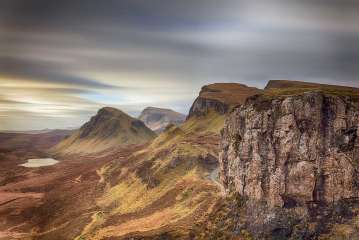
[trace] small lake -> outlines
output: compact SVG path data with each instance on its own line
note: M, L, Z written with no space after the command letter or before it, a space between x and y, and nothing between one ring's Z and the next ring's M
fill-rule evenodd
M26 163L18 165L21 166L29 168L36 168L46 166L50 166L60 162L52 158L41 158L37 159L28 159Z

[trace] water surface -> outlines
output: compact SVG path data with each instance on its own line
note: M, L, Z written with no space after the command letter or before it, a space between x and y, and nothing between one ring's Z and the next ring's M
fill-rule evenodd
M40 158L38 159L28 159L26 163L19 165L21 166L29 168L36 168L46 166L50 166L60 162L52 158Z

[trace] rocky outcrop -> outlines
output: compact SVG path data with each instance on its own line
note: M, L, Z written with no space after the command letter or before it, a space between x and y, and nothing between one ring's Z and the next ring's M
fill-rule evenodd
M214 111L220 114L224 114L237 105L243 104L248 97L261 93L261 90L241 84L233 83L214 83L216 84L207 85L202 88L199 95L191 107L187 119L191 118L193 116L202 116L206 115L210 111Z
M174 111L170 109L166 109L153 107L146 107L142 112L138 118L145 123L146 126L152 130L158 133L162 132L169 124L173 124L178 125L182 123L186 118L186 116L185 115Z
M213 110L221 114L225 114L229 110L229 106L217 100L208 99L200 97L198 97L195 101L190 109L190 111L188 117L189 118L193 116L202 116L209 112L211 110Z
M248 199L251 205L248 218L252 223L263 224L261 230L266 231L264 225L268 226L279 219L287 219L283 215L288 216L289 212L297 214L295 218L302 220L317 211L319 207L332 206L343 200L359 201L359 101L354 97L337 94L328 94L321 91L311 91L295 95L287 96L270 96L260 95L251 98L242 106L234 110L227 119L225 127L222 132L222 137L220 159L221 179L228 192L235 192ZM275 225L272 230L276 230Z

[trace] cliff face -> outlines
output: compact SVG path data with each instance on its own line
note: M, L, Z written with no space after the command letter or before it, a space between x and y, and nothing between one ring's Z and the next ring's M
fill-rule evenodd
M222 150L220 157L222 179L226 187L254 200L265 202L271 207L280 207L289 208L304 205L311 202L332 203L341 199L359 198L359 103L349 97L331 96L318 92L312 92L297 96L291 96L268 100L261 97L252 98L247 103L233 112L228 119L222 135Z
M333 227L347 222L348 229L355 231L355 226L350 219L359 219L358 210L359 202L359 102L357 97L337 94L330 94L316 90L293 95L259 95L251 98L243 105L235 109L227 119L222 134L220 158L220 177L228 193L238 193L246 203L245 207L238 211L242 212L237 228L248 230L257 239L316 239L327 231L335 237L327 239L337 239L339 228ZM345 233L346 239L354 239L352 235Z
M217 100L202 98L203 97L198 97L195 101L190 110L189 114L187 118L189 118L193 116L202 116L204 115L212 109L213 110L221 114L225 114L228 111L229 107L229 106Z
M248 97L261 93L261 90L241 84L233 83L214 83L216 84L207 85L202 88L199 95L195 101L190 109L187 119L191 118L193 116L203 116L207 114L211 110L216 112L220 114L224 114L228 112L232 108L237 105L243 104Z

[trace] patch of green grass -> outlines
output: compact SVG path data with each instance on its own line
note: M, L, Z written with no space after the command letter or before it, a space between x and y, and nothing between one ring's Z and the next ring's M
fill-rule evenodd
M134 154L137 156L144 155L141 157L154 161L151 171L154 172L159 171L168 167L173 168L173 164L177 165L179 161L191 161L191 159L197 159L201 156L205 156L209 154L216 156L217 154L215 147L209 147L206 144L214 140L208 140L208 135L212 136L217 136L224 125L224 116L212 111L204 116L198 117L193 117L187 120L186 122L179 126L171 126L162 133L146 148ZM173 163L177 161L177 163Z
M210 133L219 134L220 130L223 128L224 124L225 117L213 111L211 111L204 116L197 117L193 117L189 119L179 126L173 126L162 133L155 139L147 149L141 151L141 153L150 151L153 153L162 149L167 149L174 145L178 145L183 149L190 151L191 146L185 146L186 140L187 139L194 136L206 133Z
M195 169L189 170L186 168L185 164L181 164L181 165L175 168L168 172L162 172L158 173L158 178L160 179L160 183L157 187L150 189L141 181L141 179L134 175L130 179L121 182L110 189L108 191L103 197L98 200L98 205L104 208L109 208L110 206L114 206L115 201L119 202L119 205L113 209L112 208L112 213L115 214L121 213L121 214L134 212L142 209L159 199L172 189L175 188L177 183L187 177L192 176L196 177L197 174Z
M329 86L323 85L325 86L311 87L304 87L298 88L294 87L286 88L274 88L268 89L264 91L263 96L268 98L272 98L280 96L296 96L301 95L307 92L314 91L319 91L325 94L329 95L340 96L344 96L356 98L359 98L359 90L354 88L341 87Z
M80 236L76 237L75 240L83 240L87 239L88 235L100 227L105 223L105 216L104 212L100 211L95 213L91 215L91 221L83 230Z
M205 116L193 117L187 120L181 127L184 131L186 133L203 133L208 132L215 133L219 134L220 130L223 128L224 124L225 116L218 113L214 111L209 111Z

